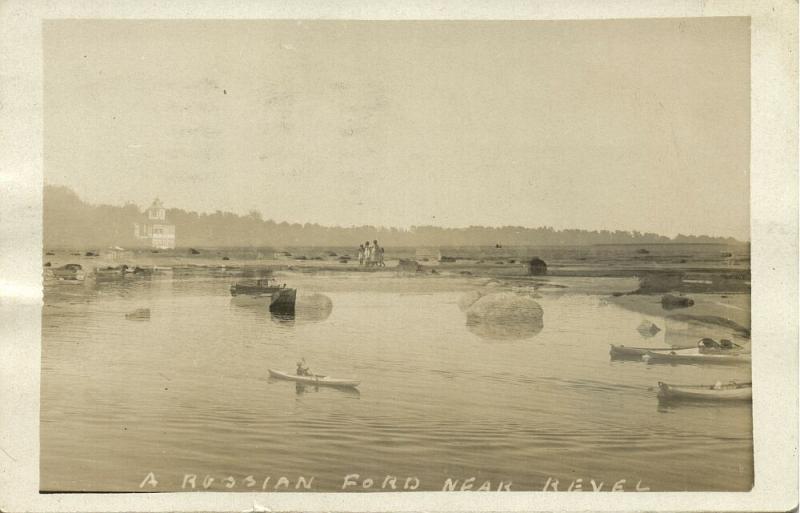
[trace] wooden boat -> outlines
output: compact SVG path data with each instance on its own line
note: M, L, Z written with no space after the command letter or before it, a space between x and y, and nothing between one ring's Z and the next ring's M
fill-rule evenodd
M699 348L689 348L685 349L677 349L665 352L659 351L648 351L641 358L649 363L693 363L716 364L749 364L751 360L750 354L744 352L732 350L721 352L707 352Z
M287 286L278 284L276 280L269 278L266 279L260 279L253 281L243 281L231 285L230 290L232 296L243 295L270 295L275 292L276 293Z
M610 355L612 359L624 359L641 360L643 356L647 354L648 351L659 352L664 352L673 351L676 349L671 347L656 348L634 347L630 347L622 345L618 345L610 344Z
M752 383L743 383L731 382L726 384L706 385L672 385L662 382L657 383L659 387L658 398L661 400L690 400L713 401L748 401L752 400Z
M360 383L360 381L349 379L340 379L322 375L304 376L286 373L278 370L268 369L270 376L274 378L292 381L308 385L318 386L341 387L357 387Z
M293 313L295 308L297 290L292 288L282 288L280 291L273 293L270 302L269 309L271 312L284 313Z
M263 300L269 303L269 307L270 311L292 313L295 307L297 290L293 288L288 288L285 284L281 285L272 279L260 279L253 282L240 282L235 284L230 287L231 296L237 297L244 296L252 299Z

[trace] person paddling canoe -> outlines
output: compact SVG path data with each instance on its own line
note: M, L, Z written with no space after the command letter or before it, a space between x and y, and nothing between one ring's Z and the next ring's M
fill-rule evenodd
M297 367L296 374L299 376L312 376L310 369L306 363L305 358L303 358L297 362Z

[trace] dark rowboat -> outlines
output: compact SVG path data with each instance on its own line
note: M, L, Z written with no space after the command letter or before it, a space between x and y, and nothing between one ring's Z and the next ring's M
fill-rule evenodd
M293 288L289 288L284 284L278 284L274 279L260 279L253 282L242 282L234 284L230 288L231 295L235 297L245 297L263 300L269 303L269 307L270 311L286 312L293 312L295 307L296 297L297 290Z

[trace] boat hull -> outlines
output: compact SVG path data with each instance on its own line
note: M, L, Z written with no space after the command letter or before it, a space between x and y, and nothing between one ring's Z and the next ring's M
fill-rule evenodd
M274 378L315 386L342 387L348 387L352 388L357 387L361 381L346 379L340 379L317 375L311 376L301 376L287 373L272 369L268 369L270 376Z
M675 350L667 352L660 352L648 351L642 358L649 363L674 363L678 364L683 363L731 365L749 364L751 361L750 354L738 352L724 353L716 352L710 353L695 348L691 349Z
M294 313L296 300L296 289L283 288L272 294L269 308L271 312L282 313Z
M674 351L675 349L670 347L666 348L653 348L633 347L629 347L622 345L618 345L610 344L610 355L612 359L622 359L641 360L643 356L647 354L648 351L657 352L665 352Z
M716 388L712 385L671 385L663 382L659 382L659 386L658 399L665 401L676 400L699 401L752 401L752 385L749 383L743 384L729 383Z
M259 280L259 283L254 285L239 283L232 285L230 289L230 293L235 299L255 302L264 302L268 305L270 312L285 314L294 314L297 290L283 286L267 286Z

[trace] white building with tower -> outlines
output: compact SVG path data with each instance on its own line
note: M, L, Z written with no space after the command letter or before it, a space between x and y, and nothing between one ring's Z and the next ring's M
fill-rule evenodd
M160 200L156 198L151 205L145 212L141 221L134 224L134 234L137 239L144 241L148 241L148 245L154 248L161 249L175 249L176 236L175 225L167 223L166 214L166 210Z

